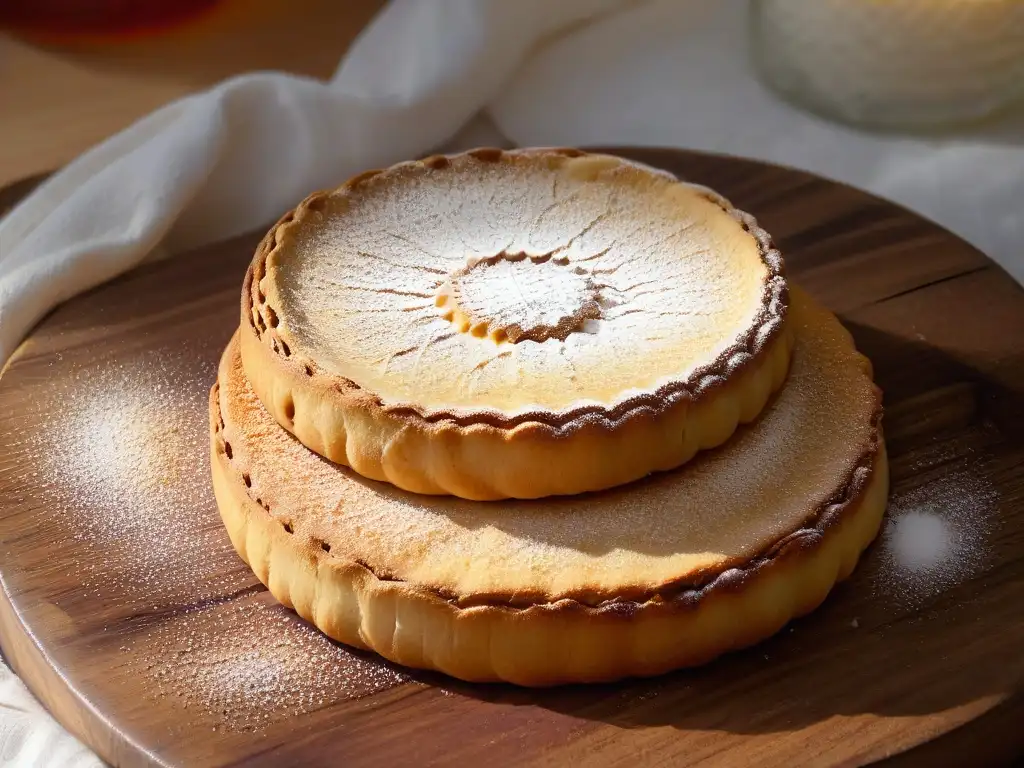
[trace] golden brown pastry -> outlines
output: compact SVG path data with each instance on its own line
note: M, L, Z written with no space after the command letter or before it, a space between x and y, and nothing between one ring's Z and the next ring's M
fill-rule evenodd
M781 256L752 219L712 192L618 158L566 150L481 151L408 163L361 175L333 192L312 195L270 231L255 255L242 292L241 356L252 387L275 419L310 449L361 474L417 493L454 495L470 499L533 498L603 489L682 465L698 451L724 443L739 424L753 420L785 378L792 340L785 323L787 296Z
M469 681L504 680L528 686L656 674L706 661L723 652L759 641L820 604L835 582L851 574L861 552L876 535L886 503L888 472L880 425L880 395L871 379L871 367L836 318L795 289L789 317L795 341L789 381L755 424L741 429L723 447L702 454L684 467L601 493L527 501L479 502L411 494L319 458L277 425L245 378L237 335L225 352L210 402L213 476L217 502L234 547L276 597L333 638L408 666L435 669ZM735 391L723 388L724 408L737 408Z

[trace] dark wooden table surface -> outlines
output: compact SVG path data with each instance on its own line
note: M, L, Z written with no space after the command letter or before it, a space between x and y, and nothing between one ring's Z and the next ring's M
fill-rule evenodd
M540 691L463 684L437 675L407 672L329 642L275 603L230 549L209 489L205 401L219 351L234 330L241 279L258 233L139 270L64 304L35 329L0 378L0 640L11 664L62 722L111 762L120 765L300 764L321 765L483 764L714 765L998 764L1024 753L1024 396L1024 291L981 254L948 232L890 203L806 174L747 161L678 151L621 151L718 189L758 217L783 248L791 276L838 312L872 362L886 398L886 427L893 474L892 519L851 580L838 588L822 608L765 643L702 668L647 681ZM941 520L946 558L922 571L907 567L895 526L914 517ZM0 211L27 191L27 183L3 192Z

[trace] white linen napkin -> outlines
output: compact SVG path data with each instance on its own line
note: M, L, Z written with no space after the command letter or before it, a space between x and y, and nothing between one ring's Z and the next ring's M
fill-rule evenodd
M334 186L356 172L413 157L445 144L475 115L486 109L502 134L520 145L662 144L758 157L799 167L859 185L929 215L982 247L1021 281L1024 272L1024 118L1011 118L987 132L927 139L866 134L806 115L777 100L754 80L746 55L743 0L558 0L393 0L360 38L329 83L274 73L244 75L165 107L80 157L52 178L0 222L0 366L32 326L55 304L136 266L159 244L169 254L267 225L313 189ZM2 754L20 765L93 765L81 746L30 701L22 683L5 671L0 681L0 735L32 725L31 739L5 739ZM469 133L460 141L477 143L480 133Z
M0 765L24 768L100 768L103 764L99 758L60 726L41 706L18 678L4 665L0 663Z

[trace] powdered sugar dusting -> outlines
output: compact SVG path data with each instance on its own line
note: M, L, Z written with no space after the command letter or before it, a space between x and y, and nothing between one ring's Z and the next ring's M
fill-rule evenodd
M929 510L913 510L906 511L891 521L887 533L889 546L897 563L910 574L924 573L938 568L948 561L957 549L956 532L941 515Z
M769 270L756 239L728 212L705 195L619 161L567 160L560 165L509 156L502 162L483 162L462 156L440 172L416 172L409 166L382 174L340 203L329 197L322 209L288 224L275 257L275 270L262 283L293 353L314 357L324 370L351 378L389 403L414 403L426 409L494 409L510 415L571 410L581 404L613 406L644 392L687 378L748 334L760 320ZM449 289L461 294L444 306ZM513 263L501 254L529 257Z
M104 606L110 625L101 628L121 643L127 674L141 678L153 699L188 713L179 723L254 732L274 721L387 689L409 679L377 658L350 651L333 642L272 599L233 550L216 510L209 479L207 396L215 374L221 339L207 338L179 347L155 347L122 355L113 361L93 361L52 382L64 403L29 440L36 473L33 482L58 510L65 543L79 556L72 566L83 583L75 593ZM116 624L108 611L113 607L123 621Z
M144 640L153 662L144 670L158 681L152 694L176 708L187 709L219 729L256 731L277 720L304 714L338 702L366 697L410 681L410 676L375 657L351 651L325 637L263 593L178 616L157 626Z
M443 286L435 303L440 306L443 318L451 320L461 332L469 332L476 336L488 336L498 344L505 339L513 343L522 340L541 342L553 337L563 342L570 333L581 331L585 320L595 320L601 316L600 286L582 267L570 268L566 259L503 253L491 259L482 260L455 272L449 283ZM508 356L512 351L506 348L503 352Z
M115 599L127 606L199 600L236 590L253 582L232 550L215 511L208 476L208 425L206 398L216 370L217 344L207 339L199 349L153 349L128 359L85 366L60 384L64 405L33 438L34 459L47 496L64 511L62 533L91 555L76 565L87 593Z
M936 595L968 580L980 570L994 523L999 494L979 469L961 465L945 471L935 479L911 490L894 496L890 504L889 515L882 533L882 590L903 602L914 603Z

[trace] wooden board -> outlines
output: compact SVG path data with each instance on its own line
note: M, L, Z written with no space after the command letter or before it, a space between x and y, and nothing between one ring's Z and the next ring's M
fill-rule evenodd
M330 642L273 602L228 546L209 490L205 400L218 353L237 323L239 284L259 235L221 243L174 261L148 266L60 307L30 335L0 380L0 545L3 586L0 632L7 657L61 721L115 765L265 765L537 764L854 765L878 760L919 765L984 765L1024 753L1024 367L1024 291L977 251L932 223L866 194L798 172L741 160L675 151L622 151L715 188L758 217L783 248L791 275L838 312L875 365L887 404L886 421L894 484L890 523L850 581L838 587L822 608L765 643L702 668L647 681L540 691L462 684L438 675L407 672ZM931 571L912 573L914 549L900 550L900 524L938 519L949 554Z

